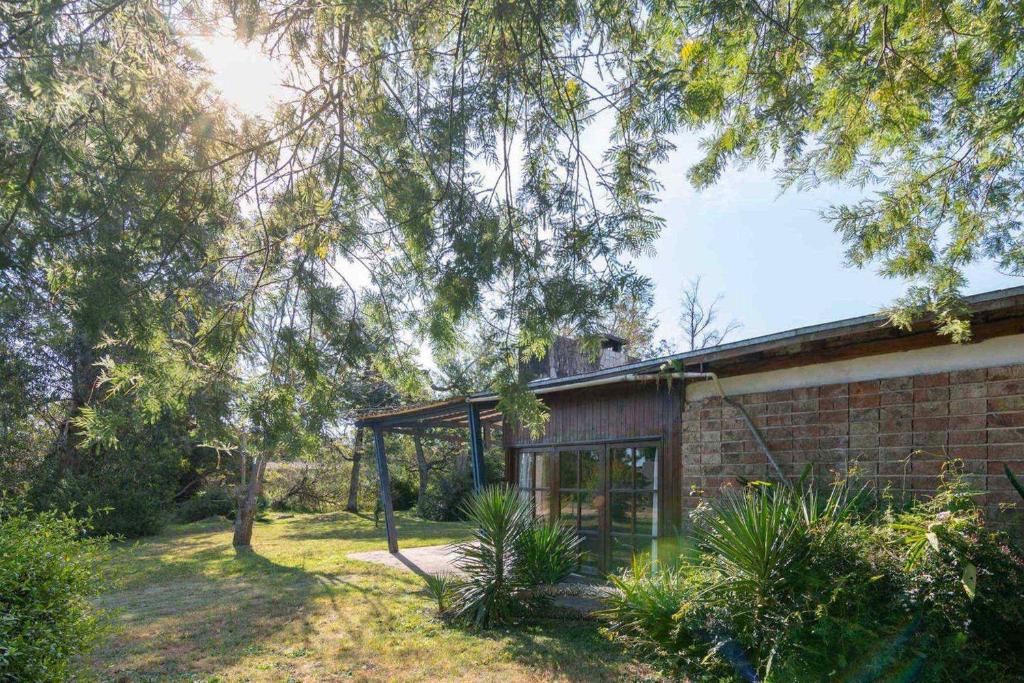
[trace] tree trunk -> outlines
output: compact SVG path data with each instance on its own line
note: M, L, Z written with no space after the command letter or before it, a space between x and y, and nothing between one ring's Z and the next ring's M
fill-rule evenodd
M419 477L419 483L417 503L418 508L422 506L426 494L429 470L429 466L425 457L422 442L421 434L418 430L414 435L414 445Z
M83 332L74 331L70 345L71 389L69 411L57 440L56 449L59 456L59 465L61 472L79 472L81 459L80 446L82 438L81 429L72 421L80 416L82 409L90 404L94 387L99 376L99 372L95 365L92 345Z
M238 547L250 547L254 522L258 506L258 501L266 465L266 458L260 455L252 458L251 463L248 468L243 467L243 481L244 493L239 504L234 527L233 546ZM242 457L244 462L247 457L244 448L244 439L242 445ZM245 469L248 469L248 481L246 482L244 477Z
M358 512L358 497L360 466L362 458L364 438L364 427L357 427L354 440L352 459L352 467L350 479L350 484L346 509L349 512Z

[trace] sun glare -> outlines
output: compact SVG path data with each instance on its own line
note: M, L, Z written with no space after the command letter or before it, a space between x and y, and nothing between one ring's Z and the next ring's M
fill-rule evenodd
M257 43L245 44L235 38L229 28L224 28L212 35L189 37L189 43L203 55L211 72L210 79L225 101L240 112L252 116L268 116L276 104L285 97L284 79L285 71L282 65L265 54Z

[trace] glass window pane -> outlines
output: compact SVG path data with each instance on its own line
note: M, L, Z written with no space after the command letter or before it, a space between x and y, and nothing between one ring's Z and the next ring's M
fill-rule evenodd
M595 535L584 535L580 546L581 552L581 567L585 570L592 572L597 570L599 557L598 553L599 549L598 540Z
M549 494L547 490L537 490L534 494L534 513L537 518L546 518L550 515Z
M639 535L653 536L657 534L657 515L655 494L647 493L638 493L635 497L635 533Z
M548 453L536 453L535 461L534 482L534 488L541 489L546 489L550 487L549 478Z
M655 489L657 484L657 473L658 447L644 447L637 449L636 462L636 489Z
M611 476L611 487L625 489L632 488L633 453L634 449L630 448L610 448L609 453Z
M520 489L530 489L533 478L533 454L529 452L520 452L518 463L518 485Z
M560 470L559 477L559 483L561 488L579 488L578 469L578 453L575 451L563 451L559 453L559 466Z
M610 493L610 507L609 512L611 520L611 529L612 533L632 533L633 503L631 493Z
M601 486L600 463L600 457L597 451L580 451L581 484L580 488L596 491Z
M560 496L560 517L572 525L576 525L578 518L578 494L574 493L566 493L562 492Z
M588 530L597 531L599 527L598 509L595 500L595 495L590 492L580 493L580 513L579 517L580 521L579 525L581 530Z
M631 565L634 553L634 548L632 538L628 537L612 537L611 562L611 570L614 571L627 567Z

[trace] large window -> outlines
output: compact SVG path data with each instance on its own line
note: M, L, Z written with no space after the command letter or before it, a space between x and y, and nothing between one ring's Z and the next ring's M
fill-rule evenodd
M609 486L609 506L611 553L610 561L613 567L628 565L634 553L652 550L652 541L658 534L658 463L659 449L655 446L617 446L609 448L610 481Z
M530 503L536 517L547 517L550 512L550 491L551 485L549 477L549 453L541 452L524 451L519 453L518 472L518 487L521 495Z

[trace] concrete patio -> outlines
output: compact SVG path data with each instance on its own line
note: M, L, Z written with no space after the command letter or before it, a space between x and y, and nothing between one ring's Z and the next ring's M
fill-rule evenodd
M400 550L397 554L392 554L386 550L353 553L348 555L350 559L380 564L398 569L404 569L420 575L450 573L448 574L463 575L456 565L455 545L445 545L425 546Z

